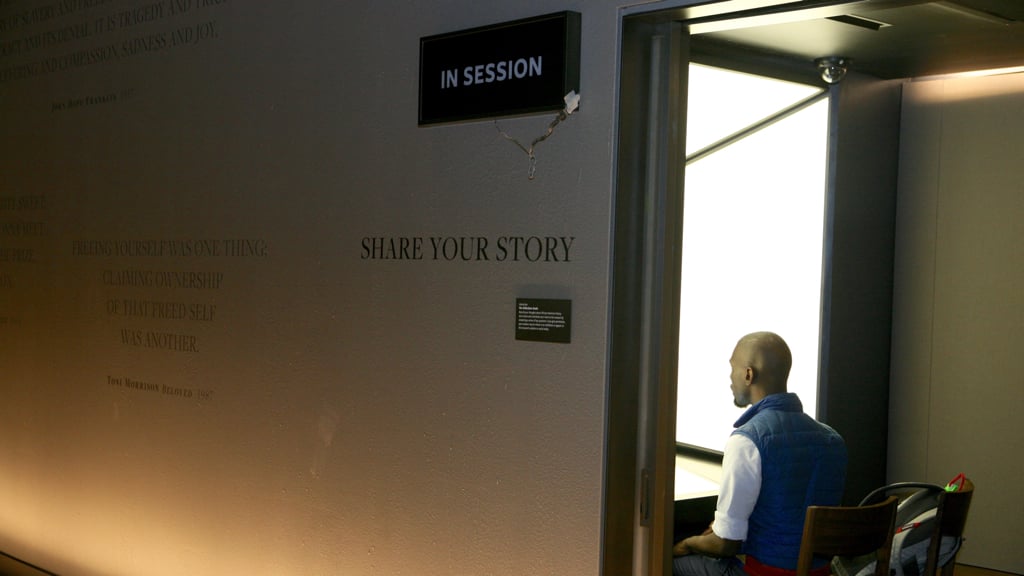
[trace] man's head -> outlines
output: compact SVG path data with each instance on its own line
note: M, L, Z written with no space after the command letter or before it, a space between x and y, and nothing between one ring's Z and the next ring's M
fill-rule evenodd
M755 332L742 337L738 342L730 359L731 373L731 386L736 406L746 407L759 401L768 395L787 391L787 382L792 362L792 357L788 345L780 336L771 332Z

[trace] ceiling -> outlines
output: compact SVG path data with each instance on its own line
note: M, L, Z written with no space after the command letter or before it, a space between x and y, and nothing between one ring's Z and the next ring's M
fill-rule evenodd
M1024 0L805 0L797 2L782 0L727 0L679 10L678 18L688 25L695 46L715 46L733 51L740 50L801 62L811 69L815 59L828 56L841 56L851 59L850 69L885 79L922 77L983 69L1024 66Z

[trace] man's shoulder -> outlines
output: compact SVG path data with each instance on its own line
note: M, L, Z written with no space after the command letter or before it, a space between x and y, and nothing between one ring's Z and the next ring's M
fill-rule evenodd
M812 444L845 444L841 435L829 426L820 422L803 412L792 412L772 410L766 410L759 413L733 431L733 436L738 435L748 438L760 447L765 443L785 438L795 442L804 442Z

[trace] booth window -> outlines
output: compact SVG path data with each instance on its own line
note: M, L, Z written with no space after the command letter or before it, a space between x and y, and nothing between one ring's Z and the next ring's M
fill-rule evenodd
M690 67L687 120L687 152L682 243L676 444L719 453L742 410L734 406L729 385L729 358L738 337L753 331L772 330L788 341L794 357L789 389L800 396L806 412L815 416L819 376L819 353L828 154L828 97L822 88L693 63Z

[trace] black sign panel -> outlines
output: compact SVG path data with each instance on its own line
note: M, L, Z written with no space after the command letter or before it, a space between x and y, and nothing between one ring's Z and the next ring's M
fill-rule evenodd
M536 299L516 298L516 323L515 338L519 340L560 343L569 343L571 339L571 300L551 299Z
M579 92L580 14L575 12L563 12L549 15L423 38L420 44L420 70L419 125L559 110L565 107L564 97L571 91Z

